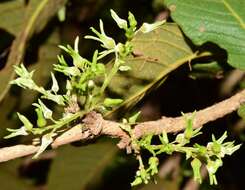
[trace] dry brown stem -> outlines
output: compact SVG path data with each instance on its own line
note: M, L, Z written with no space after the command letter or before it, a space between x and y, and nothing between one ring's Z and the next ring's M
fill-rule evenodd
M121 139L117 146L120 148L129 148L130 144L130 138L126 132L121 129L120 125L122 124L112 121L104 120L100 113L90 112L83 121L86 127L82 128L80 124L72 128L57 138L55 140L51 146L55 148L64 144L68 144L75 141L91 139L92 138L103 135ZM238 109L241 104L245 102L245 89L230 98L213 105L202 110L196 112L193 123L194 128L202 127L203 125L207 123L223 117L228 114ZM160 134L163 132L172 133L180 131L184 129L186 124L186 120L184 116L174 118L168 117L163 117L159 120L140 123L135 126L133 130L133 134L134 138L139 138L145 135L150 134ZM20 157L26 156L35 153L39 148L39 146L27 145L16 145L16 146L1 148L0 151L0 162L6 161ZM193 113L187 113L186 116L191 116Z

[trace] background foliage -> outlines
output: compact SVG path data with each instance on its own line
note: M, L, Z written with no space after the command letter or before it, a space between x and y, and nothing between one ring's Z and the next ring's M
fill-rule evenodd
M231 94L244 86L243 81L243 73L233 68L244 69L244 65L245 5L242 0L231 1L227 0L210 1L206 0L197 1L191 0L164 0L165 4L172 12L172 17L167 20L170 22L154 33L138 36L133 42L135 49L134 56L127 58L127 64L133 65L131 71L126 75L118 74L110 85L111 93L126 98L123 108L117 109L110 113L110 117L118 117L140 100L136 107L127 113L134 112L134 109L141 109L143 120L156 119L162 115L171 116L178 116L181 111L186 112L206 107ZM6 128L18 128L20 124L15 111L24 113L31 118L30 105L37 99L38 94L13 87L9 90L9 81L14 78L13 65L19 64L23 61L29 70L36 69L35 80L38 84L50 86L49 74L59 52L58 44L73 44L76 35L83 36L88 33L89 26L97 26L98 19L102 18L105 24L105 29L116 39L121 40L123 35L116 27L109 17L109 10L114 9L122 18L126 18L129 10L133 13L139 22L151 22L158 18L166 18L169 14L162 1L137 0L133 2L126 0L87 0L83 1L75 0L66 1L62 0L53 1L49 0L4 0L0 4L0 120L2 124L0 130L0 137L6 136ZM29 158L19 159L0 164L0 174L1 188L5 190L24 189L130 189L130 183L133 179L137 164L135 160L119 151L111 139L99 139L101 140L87 144L77 143L44 153L37 161ZM244 177L244 173L239 169L243 167L243 147L233 157L225 159L224 165L218 172L219 186L211 187L205 182L200 189L241 189ZM157 185L151 184L136 188L141 189L181 189L190 176L190 165L185 164L185 158L180 159L179 166L172 170L156 177ZM234 113L228 117L210 124L204 129L204 136L200 137L197 141L201 143L213 133L220 136L227 127L233 139L244 141L244 125ZM94 44L87 40L80 40L80 51L82 55L89 58L92 54L90 49L94 48ZM1 147L29 141L28 137L8 140L1 139L0 143ZM64 21L58 19L57 14L66 3L66 17ZM234 72L240 76L228 90L229 80ZM162 166L167 162L167 158L163 156L160 161ZM157 91L146 94L148 90L160 86ZM186 62L194 58L191 70ZM59 111L57 107L52 108ZM58 76L62 82L62 77Z

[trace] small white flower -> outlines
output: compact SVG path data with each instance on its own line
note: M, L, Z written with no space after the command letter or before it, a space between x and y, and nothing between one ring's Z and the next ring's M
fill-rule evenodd
M90 39L98 41L102 43L102 45L101 46L107 49L112 50L110 49L115 49L116 45L116 44L113 38L110 37L105 34L104 29L103 23L101 19L99 22L100 28L100 32L102 33L100 33L92 27L91 28L92 32L96 34L97 36L98 37L88 35L83 38L88 39Z
M126 30L127 30L128 26L127 25L127 21L123 19L120 18L116 13L116 11L115 13L112 9L110 10L111 14L112 18L113 18L119 27L120 28Z
M38 101L39 104L35 103L33 105L41 109L42 112L44 117L47 119L52 119L52 112L39 98Z
M53 141L53 136L56 134L47 134L43 136L41 140L41 145L39 149L35 155L33 157L34 159L38 158L39 155L46 150L46 149Z
M52 85L51 90L56 93L58 92L59 88L58 83L53 73L51 72L52 81Z
M28 134L25 127L23 125L21 128L17 129L10 129L8 128L6 129L12 133L10 134L9 135L4 137L6 139L11 138L17 136L27 136Z
M74 43L74 49L76 53L79 53L79 46L78 48L79 42L79 36L77 36Z
M158 28L166 22L166 20L161 20L163 21L158 21L152 24L147 23L143 23L143 24L138 31L140 31L144 33L147 33L152 31Z

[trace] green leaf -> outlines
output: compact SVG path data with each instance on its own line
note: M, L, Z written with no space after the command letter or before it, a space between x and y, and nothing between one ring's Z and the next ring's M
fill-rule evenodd
M57 156L54 160L50 170L48 182L47 189L51 189L68 190L66 189L78 190L85 189L86 185L91 182L93 185L96 181L95 177L96 178L111 161L117 150L116 146L114 144L107 142L99 142L101 143L91 144L87 146L80 147L67 146L59 148L57 152L58 152Z
M25 116L20 114L20 113L17 112L17 114L19 118L24 125L24 127L25 127L27 131L31 131L33 127L33 125Z
M32 0L27 3L23 0L10 0L12 1L1 2L0 5L0 13L1 11L0 20L0 28L1 28L14 35L18 35L21 31L23 27L23 26L27 26L25 23L25 21L33 19L31 24L36 26L35 27L39 32L48 21L50 16L48 15L55 15L55 13L59 10L56 10L57 5L62 2L59 0L55 3L50 0ZM60 10L61 6L59 6ZM46 13L45 11L46 8Z
M126 100L119 106L125 106L127 107L139 101L145 94L148 91L153 87L159 85L168 74L173 71L186 62L196 57L196 54L193 53L190 48L187 44L179 28L176 24L167 23L160 28L152 32L144 34L145 33L138 32L134 39L132 40L133 50L133 55L126 59L126 64L132 69L124 73L119 73L114 77L109 86L109 90L119 95L121 99ZM112 65L107 65L108 70ZM114 112L108 112L108 115ZM118 109L116 108L114 111Z
M206 42L212 42L216 43L221 47L228 51L228 61L231 66L241 69L245 70L245 47L244 43L245 37L245 0L217 0L213 1L207 0L198 1L194 0L166 0L165 2L171 11L172 18L179 24L187 36L191 38L195 44L200 45Z
M8 60L5 67L1 71L0 80L2 85L0 87L0 101L2 100L8 91L10 86L9 83L15 76L14 70L12 66L20 64L23 59L27 45L27 43L32 36L36 32L40 32L44 27L47 23L66 2L66 0L58 0L54 1L48 0L32 0L28 5L25 12L21 13L25 15L25 19L22 20L24 24L20 31L16 37L12 44L10 53L8 57Z
M24 12L26 11L27 7L25 4L26 3L22 0L16 0L12 1L0 2L0 13L1 11L0 18L0 28L3 29L12 34L17 35L21 29L22 23L23 25Z

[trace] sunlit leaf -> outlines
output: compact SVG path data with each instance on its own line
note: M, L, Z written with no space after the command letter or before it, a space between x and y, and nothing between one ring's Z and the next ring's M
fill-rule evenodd
M193 0L166 0L165 2L171 11L172 18L179 24L187 36L191 38L192 41L198 45L200 45L206 42L212 42L216 43L221 47L228 51L228 63L237 68L245 70L245 47L244 43L245 37L245 0L214 0L216 1L206 0L199 1Z
M16 35L20 32L24 17L25 14L22 14L26 11L27 7L25 4L26 3L22 0L15 0L13 1L9 1L1 2L0 5L0 28L5 30L6 31L11 33L12 34Z

